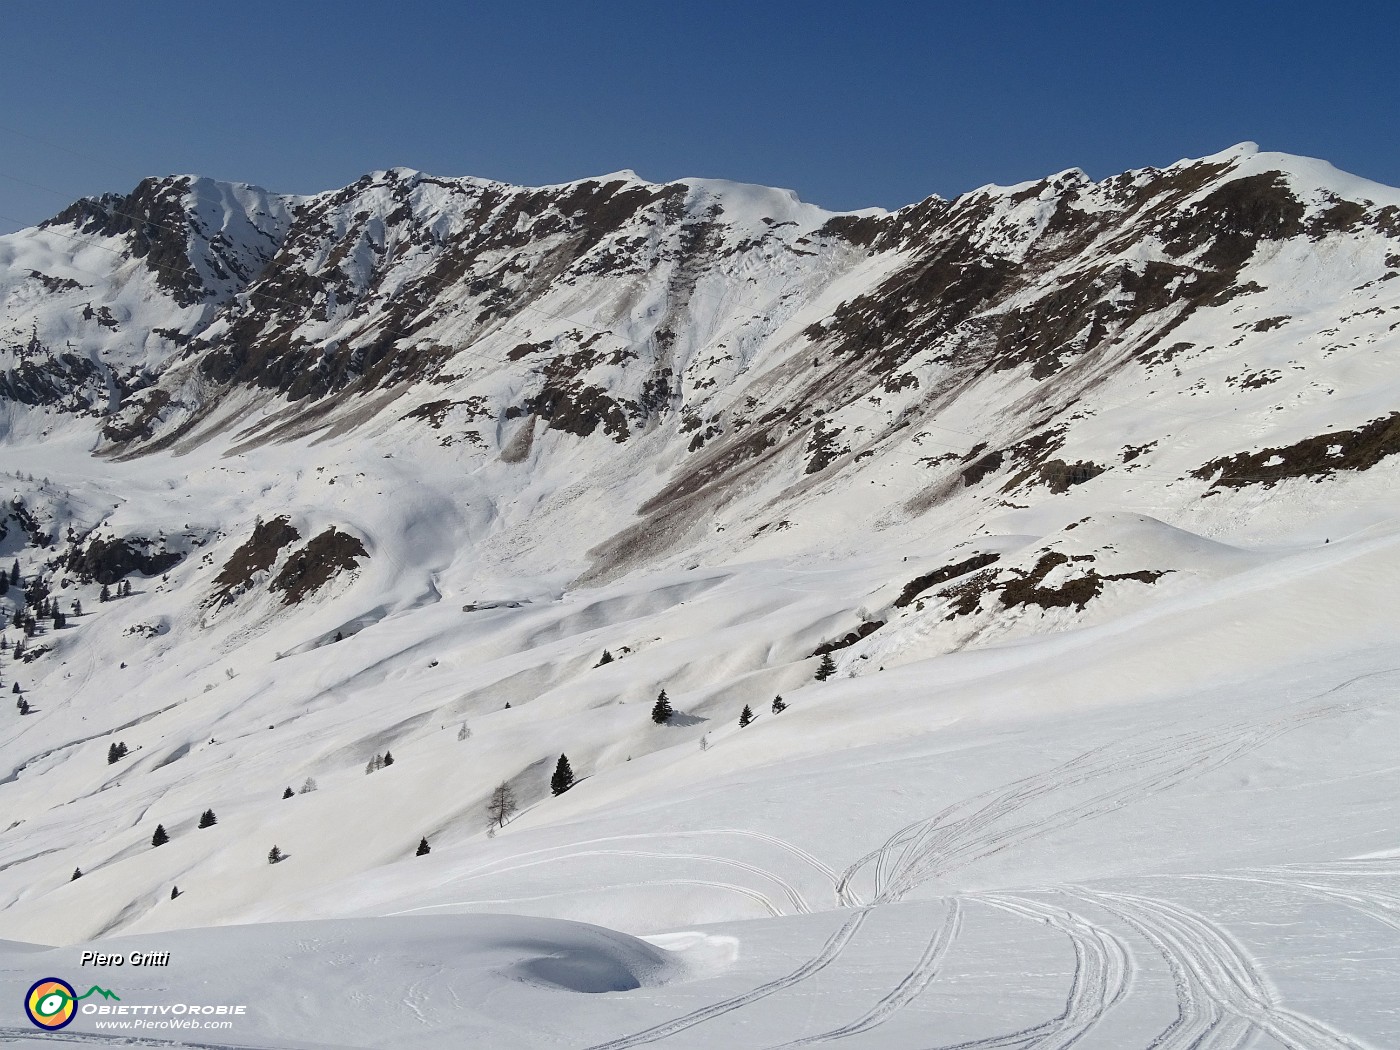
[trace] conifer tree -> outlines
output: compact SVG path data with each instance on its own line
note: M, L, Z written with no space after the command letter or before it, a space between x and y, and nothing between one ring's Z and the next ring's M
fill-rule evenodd
M282 799L289 799L293 797L294 793L289 785L285 790Z
M747 726L752 722L754 717L750 706L746 704L741 713L738 724L742 728Z
M816 680L821 681L827 681L836 670L835 663L830 653L823 654L821 662L815 676Z
M177 899L180 893L178 886L172 886L172 889L170 897L171 900Z
M9 581L11 585L17 585L21 582L19 563L15 558L10 572Z
M110 599L110 592L108 586L104 584L101 589L99 595L99 602L108 602Z
M284 855L278 846L274 845L270 850L268 854L268 864L274 864L278 863L284 859Z
M21 699L17 704L20 716L28 715L30 708L26 699Z
M551 779L551 792L556 796L560 795L572 788L575 783L574 774L566 755L561 754Z
M169 837L162 824L158 824L153 835L151 842L152 847L157 847L166 843L169 841Z
M383 760L383 767L391 766L395 761L390 751L386 751Z
M202 814L198 823L198 828L202 829L216 825L217 821L214 811L211 809L206 809Z
M303 794L316 791L318 786L314 778L308 776L298 791Z
M610 652L606 648L603 652L601 657L595 667L600 667L609 663L613 662L614 658Z
M76 867L75 868L72 875L69 881L74 881L82 877L83 873L80 868Z
M778 714L787 709L787 704L779 694L773 700L771 708L773 714Z
M458 741L464 741L469 738L472 734L468 724L464 721L459 730L457 736Z
M652 720L658 724L665 724L669 722L674 712L664 687L657 698L651 713Z
M508 782L503 781L494 789L487 808L492 828L502 827L517 810L517 805L513 790Z
M422 837L415 853L416 856L421 856L429 854L431 850L430 846L426 837Z

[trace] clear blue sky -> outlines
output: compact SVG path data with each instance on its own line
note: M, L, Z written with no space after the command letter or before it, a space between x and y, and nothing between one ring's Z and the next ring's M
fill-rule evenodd
M532 185L632 168L653 181L696 174L784 186L826 207L898 206L934 193L951 196L988 182L1014 183L1078 165L1096 179L1133 167L1212 153L1241 140L1318 157L1378 181L1400 184L1399 2L1255 0L926 0L922 2L609 0L393 3L241 0L235 4L61 0L0 7L0 213L28 223L41 219L81 194L129 189L142 175L193 172L301 193L341 186L374 168L404 165L443 175L478 175Z

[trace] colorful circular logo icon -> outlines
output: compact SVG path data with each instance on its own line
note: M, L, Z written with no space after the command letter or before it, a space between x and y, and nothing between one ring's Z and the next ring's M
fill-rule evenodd
M25 1001L26 1014L32 1023L42 1029L53 1030L64 1028L73 1020L76 1012L76 993L72 986L64 980L50 977L36 982L28 991Z

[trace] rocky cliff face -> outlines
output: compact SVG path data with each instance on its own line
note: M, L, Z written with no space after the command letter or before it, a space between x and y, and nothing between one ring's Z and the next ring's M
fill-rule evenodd
M1240 147L1214 157L1092 181L1076 170L1015 188L989 187L950 201L933 198L893 213L829 214L776 190L697 180L653 186L628 173L536 190L394 169L316 197L290 198L189 177L144 181L132 194L80 201L38 229L0 239L1 386L11 427L94 426L100 453L126 457L213 441L234 450L363 430L449 448L465 463L539 471L564 462L648 464L650 479L630 505L641 517L598 536L597 563L612 572L729 506L761 532L784 518L741 503L761 488L769 508L842 479L903 465L897 513L914 516L973 489L984 503L1053 496L1111 475L1198 477L1202 497L1226 488L1370 467L1391 448L1310 458L1288 451L1318 441L1358 448L1392 409L1393 373L1372 371L1363 397L1340 362L1370 359L1400 309L1400 193L1350 178L1320 163ZM1209 404L1210 436L1192 423Z

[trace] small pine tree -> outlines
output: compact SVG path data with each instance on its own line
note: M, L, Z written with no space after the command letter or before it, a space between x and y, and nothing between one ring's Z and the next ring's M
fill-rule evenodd
M69 881L74 881L82 877L83 873L80 868L76 867L75 868L72 875Z
M9 579L10 585L18 585L21 579L18 559L13 562L10 574Z
M153 834L151 842L152 847L157 847L169 842L169 837L162 824L158 824Z
M707 733L699 739L699 749L703 752L707 751L710 746Z
M171 900L177 899L180 895L180 890L179 892L178 886L172 886L172 889L170 897Z
M71 609L74 616L82 616L82 606L80 600L75 599L71 605Z
M268 864L276 864L284 859L284 855L278 846L274 845L270 850L268 854Z
M111 595L107 585L103 585L99 594L99 602L109 602Z
M599 667L613 662L614 658L610 652L606 648L603 652L601 657L595 667Z
M776 715L786 710L787 706L781 695L776 695L771 706L772 713Z
M316 791L318 786L314 778L308 776L299 789L299 793L304 794Z
M816 680L821 681L827 681L836 670L835 663L830 653L823 654L821 662L815 676Z
M211 809L206 809L202 814L198 823L198 828L202 829L216 825L217 821L214 811Z
M464 722L461 726L457 734L457 741L464 741L471 737L472 733L468 725Z
M337 631L335 636L334 641L337 642L343 641L343 635L341 631Z
M17 707L21 716L29 714L30 709L27 700L21 699L18 703Z
M285 790L282 799L289 799L293 797L294 793L289 785Z
M107 754L107 760L109 764L115 764L120 758L117 742L113 742L109 746Z
M742 728L747 726L753 721L754 717L750 706L746 704L741 713L738 724Z
M395 761L390 751L387 750L383 758L383 767L391 766Z
M665 724L669 722L674 712L664 687L656 699L651 715L653 721L657 724Z
M551 790L554 795L558 796L571 789L575 783L575 778L567 756L561 753L551 780Z
M431 848L426 837L421 838L415 854L417 856L422 856L427 855L431 852Z

